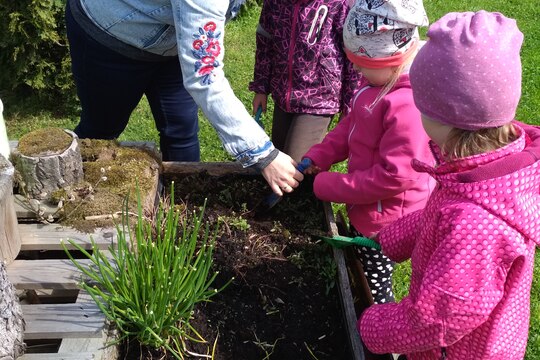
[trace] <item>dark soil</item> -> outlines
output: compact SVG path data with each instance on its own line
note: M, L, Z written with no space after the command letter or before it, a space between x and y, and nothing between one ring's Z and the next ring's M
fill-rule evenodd
M262 177L231 175L215 178L200 173L182 178L165 178L165 184L175 181L175 202L194 208L202 206L206 200L205 218L212 224L219 218L225 220L219 231L214 258L214 269L219 272L214 285L218 288L235 278L224 290L213 297L211 302L197 305L191 323L208 343L204 344L189 343L188 348L195 353L210 354L217 338L214 360L307 359L349 359L347 337L340 307L338 292L335 283L335 268L330 247L318 240L316 236L326 232L326 221L322 204L313 198L310 178L306 180L294 193L287 195L268 213L253 210L262 199L271 192ZM124 345L120 359L169 359L168 355L142 348L134 340Z

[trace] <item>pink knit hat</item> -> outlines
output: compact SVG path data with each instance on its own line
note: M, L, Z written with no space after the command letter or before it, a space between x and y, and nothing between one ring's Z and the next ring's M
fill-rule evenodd
M419 51L410 69L410 78L415 103L420 112L434 120L458 128L469 130L501 126L513 120L521 94L521 71L520 50L523 39L523 35L517 27L515 20L507 18L499 13L482 12L449 13L431 25L427 33L429 40Z

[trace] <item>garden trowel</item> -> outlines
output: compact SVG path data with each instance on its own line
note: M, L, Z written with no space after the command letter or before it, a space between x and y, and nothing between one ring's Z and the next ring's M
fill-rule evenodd
M283 197L273 192L266 196L254 209L256 214L262 214L269 211L271 209L279 202L280 202ZM302 173L312 164L311 160L305 157L295 168Z
M361 246L367 247L379 250L381 249L380 245L372 239L365 237L359 236L353 237L349 237L337 235L331 237L325 237L321 236L320 238L332 246L336 248L341 248L352 245Z

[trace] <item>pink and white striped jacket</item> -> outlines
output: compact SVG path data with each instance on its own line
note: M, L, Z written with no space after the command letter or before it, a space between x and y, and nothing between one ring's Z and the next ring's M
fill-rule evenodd
M409 294L399 303L375 305L365 311L357 324L365 346L375 353L405 353L409 360L424 359L440 359L443 351L449 360L510 360L523 358L527 343L530 313L530 297L535 250L540 238L540 128L515 122L522 135L515 141L495 151L448 162L440 160L436 169L414 160L413 165L418 171L430 173L438 181L438 186L431 196L425 209L407 215L381 231L378 238L385 254L397 262L411 258L412 272Z

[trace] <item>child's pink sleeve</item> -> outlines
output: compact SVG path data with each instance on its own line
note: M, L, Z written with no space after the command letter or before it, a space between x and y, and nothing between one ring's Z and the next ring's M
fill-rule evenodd
M419 210L402 217L396 221L382 229L378 234L377 241L381 244L382 252L392 260L396 262L401 262L410 258L415 245L418 234L419 224L424 210Z
M356 169L345 174L336 172L322 172L315 178L314 189L317 197L324 201L351 204L368 204L397 195L417 185L422 175L413 169L411 165L411 159L424 159L428 149L428 140L419 118L419 114L410 97L406 96L395 96L390 100L382 100L388 102L383 121L384 132L379 141L379 152L380 160L373 163L373 166L363 169ZM354 134L354 136L371 136L368 134ZM354 110L348 117L355 116ZM345 130L349 131L350 126Z
M346 160L349 153L348 136L350 124L352 120L351 115L347 116L338 123L335 128L328 133L327 134L321 143L313 145L303 157L306 157L311 159L314 165L318 166L321 170L326 171L334 164Z

